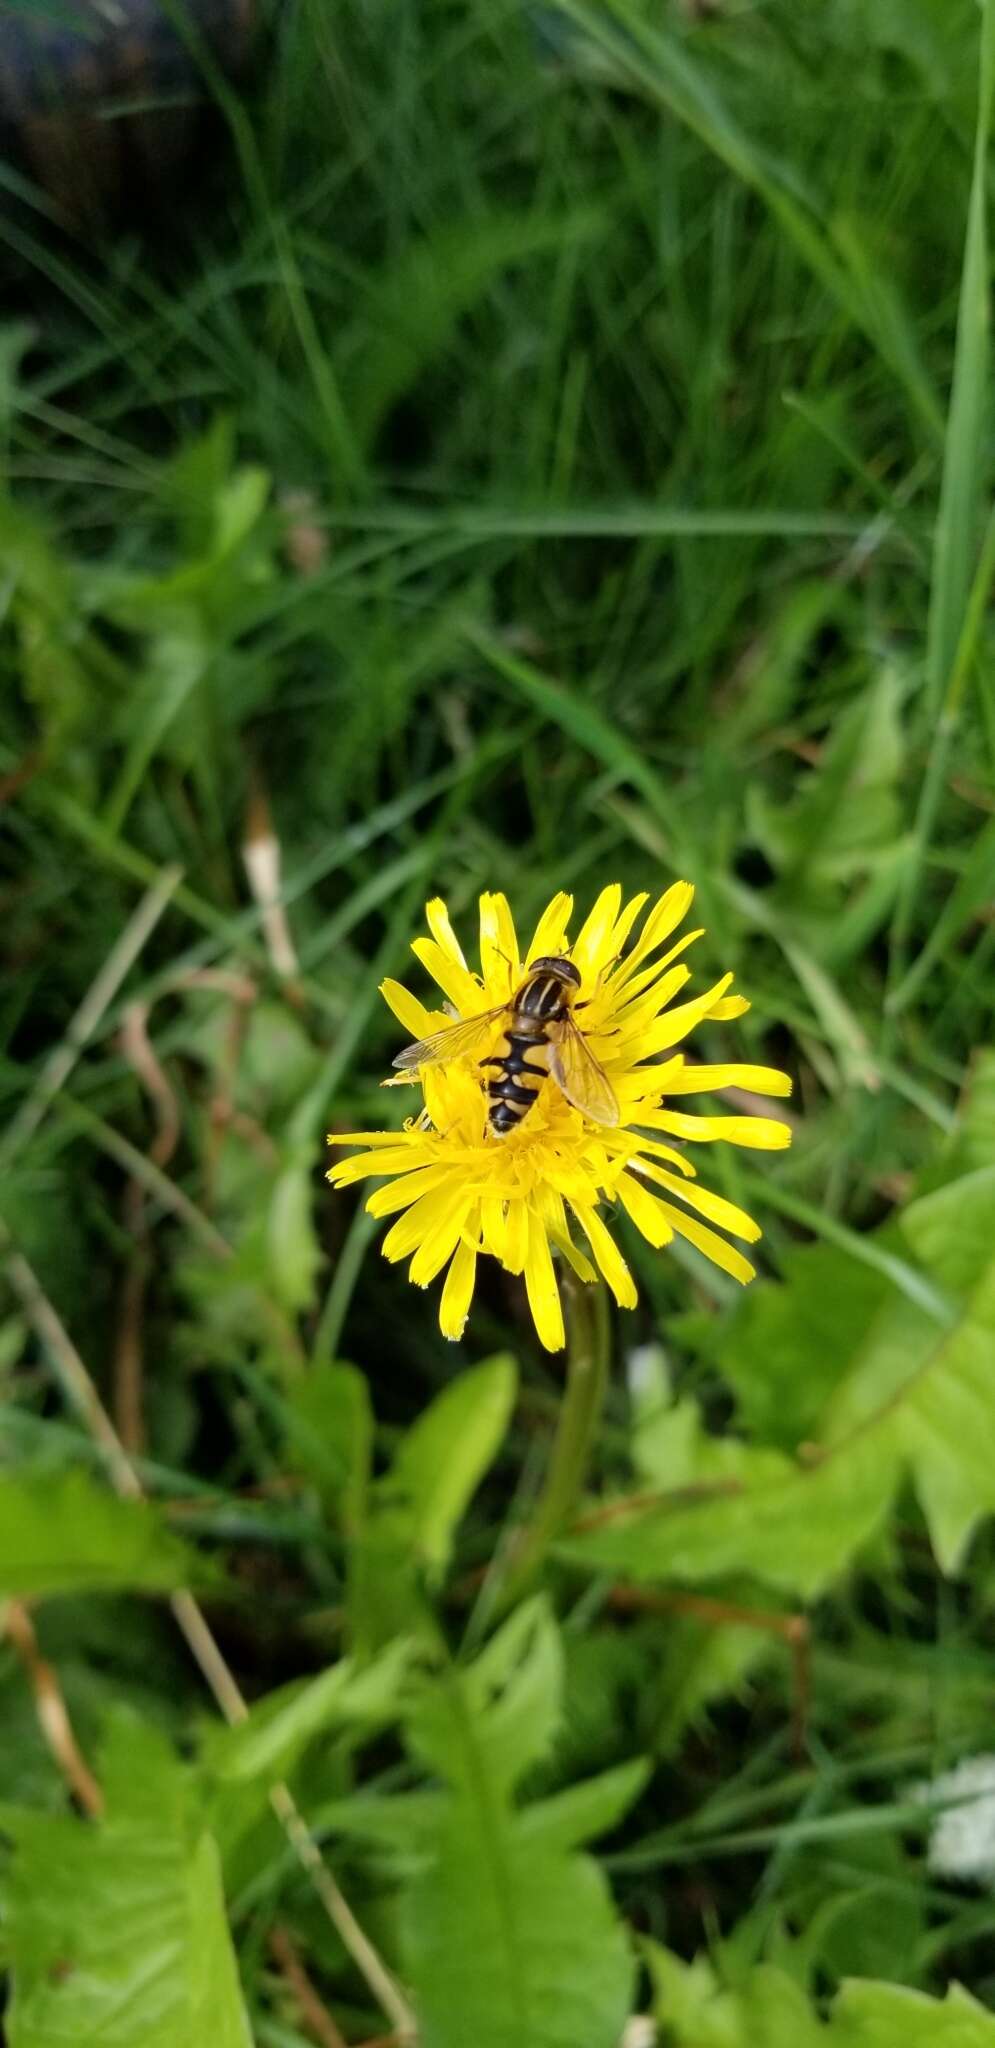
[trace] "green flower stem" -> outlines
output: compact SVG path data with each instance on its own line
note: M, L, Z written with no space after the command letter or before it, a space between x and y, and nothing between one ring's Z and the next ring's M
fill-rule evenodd
M516 1548L501 1599L504 1607L523 1595L543 1563L550 1548L571 1517L581 1493L594 1437L601 1417L608 1382L610 1323L606 1288L600 1283L584 1284L569 1273L563 1284L567 1336L566 1380L550 1462L543 1487L532 1518Z

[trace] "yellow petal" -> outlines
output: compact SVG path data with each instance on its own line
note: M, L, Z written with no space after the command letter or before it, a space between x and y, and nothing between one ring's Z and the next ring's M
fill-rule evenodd
M403 1141L403 1134L396 1129L391 1131L373 1132L329 1133L326 1142L331 1146L338 1147L350 1145L359 1145L369 1148L399 1146Z
M384 1187L375 1190L366 1201L367 1213L378 1219L402 1210L436 1187L440 1187L453 1177L453 1168L448 1162L423 1166Z
M382 1253L390 1262L396 1262L415 1252L424 1239L431 1237L449 1217L461 1216L453 1240L459 1235L465 1198L461 1197L455 1176L447 1189L431 1191L420 1198L389 1230L382 1243Z
M747 1259L716 1232L663 1201L661 1206L674 1229L706 1257L744 1285L755 1276L755 1269Z
M507 1264L506 1254L507 1236L505 1204L499 1197L483 1196L481 1203L481 1228L486 1250L503 1264Z
M591 1263L573 1242L568 1231L552 1224L547 1224L547 1231L550 1241L560 1252L580 1280L586 1284L596 1283L597 1272Z
M380 985L380 991L389 1007L413 1040L421 1039L444 1027L448 1020L444 1013L431 1011L400 983L391 978L386 978Z
M773 1150L788 1149L792 1140L792 1128L782 1121L757 1116L696 1116L675 1111L660 1110L647 1113L639 1119L654 1128L665 1130L693 1142L725 1141L748 1149Z
M471 1211L476 1205L476 1198L471 1194L466 1194L454 1205L450 1192L447 1207L430 1230L426 1232L413 1257L409 1269L409 1277L413 1284L426 1287L450 1258L459 1242Z
M696 1065L686 1063L667 1082L667 1095L702 1093L733 1087L763 1095L786 1097L792 1093L792 1078L779 1070L764 1066L744 1064Z
M522 1272L527 1258L529 1241L528 1209L524 1200L516 1198L508 1202L505 1226L504 1264L510 1272L517 1274Z
M627 1110L629 1121L639 1120L635 1113L635 1106L644 1101L654 1101L669 1093L671 1077L681 1068L682 1055L674 1055L671 1059L636 1067L627 1073L613 1073L612 1076L620 1101ZM605 1055L609 1065L614 1066L610 1055Z
M612 1010L611 1019L617 1030L619 1044L625 1048L626 1057L635 1058L641 1056L636 1048L643 1032L651 1028L658 1015L691 978L689 967L679 963L659 979L641 999Z
M433 937L450 959L456 964L465 968L467 963L451 925L447 907L443 899L435 898L426 904L425 910L426 920Z
M600 1216L595 1209L572 1204L587 1236L598 1267L620 1307L632 1308L636 1306L638 1295L631 1273Z
M424 1151L416 1144L405 1147L399 1145L393 1151L386 1148L337 1163L328 1170L328 1177L336 1187L343 1188L369 1176L406 1175L427 1163Z
M420 938L412 942L412 950L463 1017L480 1013L488 1007L478 984L466 968L457 963L435 940Z
M463 1137L478 1142L483 1138L486 1110L486 1099L482 1093L478 1075L458 1063L450 1067L441 1064L421 1070L420 1078L427 1111L437 1134L459 1131Z
M715 1013L715 1005L732 980L732 973L727 973L718 983L698 997L668 1010L640 1035L641 1057L648 1058L670 1048L686 1036L700 1023Z
M554 1351L563 1347L565 1338L562 1309L545 1228L540 1217L533 1211L528 1211L528 1245L525 1267L526 1292L540 1341L547 1350Z
M623 962L615 979L620 986L682 921L693 901L694 891L692 885L684 881L678 881L669 888L653 907L634 946Z
M479 898L479 926L481 970L489 990L492 983L496 984L496 999L500 1000L520 980L520 965L516 932L510 908L503 893L485 893Z
M540 1190L539 1203L540 1212L551 1243L560 1251L579 1278L587 1284L595 1283L597 1275L591 1263L574 1244L571 1238L562 1193L556 1188L550 1186Z
M622 895L621 885L616 883L607 886L602 890L583 925L573 946L571 957L585 981L594 978L610 958L611 937L621 909Z
M444 1285L439 1308L439 1323L443 1335L454 1342L463 1334L474 1290L477 1254L466 1238L462 1237L452 1258Z
M666 969L698 939L704 935L704 928L698 928L687 933L659 959L652 962L637 973L626 977L624 988L619 987L619 1001L627 1006L635 1002L636 998L662 978ZM685 969L685 980L690 975L690 969Z
M540 917L526 956L527 961L546 956L561 956L567 944L569 923L573 908L573 897L561 890L552 900Z
M756 1242L762 1235L760 1228L748 1214L723 1196L701 1186L696 1182L690 1185L680 1181L672 1174L648 1161L643 1161L640 1170L657 1184L665 1187L715 1224L748 1242Z
M738 1018L747 1013L751 1006L748 1000L744 996L737 994L722 998L716 1002L710 1014L713 1019L720 1021L726 1021Z
M687 1178L695 1178L695 1167L686 1156L661 1142L647 1137L640 1132L638 1138L639 1152L630 1162L633 1166L637 1165L644 1155L649 1155L656 1159L664 1159L672 1170Z
M657 1250L671 1242L674 1233L673 1226L667 1217L663 1202L627 1173L617 1181L616 1191L632 1221L651 1245Z
M632 928L648 899L648 892L641 892L629 900L621 910L611 934L611 960L620 955Z

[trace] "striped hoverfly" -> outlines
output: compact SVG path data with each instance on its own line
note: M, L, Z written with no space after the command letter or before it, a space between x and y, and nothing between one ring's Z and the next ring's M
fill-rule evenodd
M532 1109L545 1079L551 1078L569 1102L585 1116L602 1126L618 1125L620 1108L610 1081L590 1049L574 1017L574 1007L582 976L566 957L548 956L533 961L508 1001L470 1019L460 1020L406 1047L393 1061L394 1068L410 1074L421 1068L469 1057L491 1046L478 1065L487 1075L488 1128L499 1139L516 1130ZM500 1019L503 1028L497 1046L492 1045L494 1028Z

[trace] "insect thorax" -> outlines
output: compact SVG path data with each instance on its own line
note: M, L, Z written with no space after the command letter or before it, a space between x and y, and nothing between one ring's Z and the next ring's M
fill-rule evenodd
M512 1006L514 1014L522 1018L532 1018L544 1023L560 1021L568 1014L581 978L574 964L559 955L539 958L530 965L527 976L514 995Z

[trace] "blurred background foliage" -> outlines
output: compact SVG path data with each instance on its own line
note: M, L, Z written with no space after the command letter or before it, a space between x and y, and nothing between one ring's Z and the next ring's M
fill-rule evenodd
M0 1451L3 1934L11 2044L223 2042L370 2041L404 2021L348 1953L266 1801L286 1779L354 1908L418 2012L425 2048L615 2048L628 2013L652 2017L669 2048L912 2042L979 2048L995 2037L988 1896L929 1865L921 1783L990 1740L995 1487L995 700L991 676L986 194L993 10L969 0L715 0L286 4L259 21L254 61L235 83L188 11L167 6L203 102L198 137L159 177L70 217L11 134L0 229L0 628L2 855ZM376 984L403 974L425 896L442 890L465 931L481 888L504 888L525 925L555 889L660 888L677 875L696 883L707 969L734 968L752 1013L704 1036L705 1058L758 1057L795 1075L796 1143L787 1158L709 1155L712 1181L764 1221L763 1278L745 1298L694 1253L627 1243L642 1301L615 1329L617 1362L589 1503L530 1599L502 1619L502 1560L540 1485L560 1384L506 1275L490 1275L461 1347L440 1341L432 1304L381 1262L360 1204L323 1184L323 1133L381 1122L396 1031ZM227 1734L161 1596L195 1589L252 1712ZM113 1417L152 1504L114 1500L83 1372ZM149 58L129 115L176 98ZM79 1745L38 1717L54 1685Z

